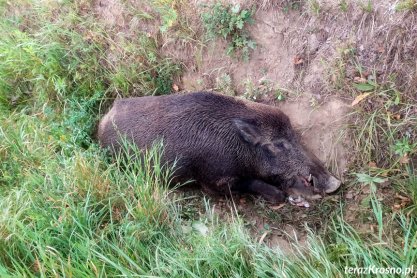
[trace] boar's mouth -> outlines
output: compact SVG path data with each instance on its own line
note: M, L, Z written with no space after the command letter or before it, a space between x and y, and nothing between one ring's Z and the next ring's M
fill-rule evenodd
M306 188L310 188L312 190L317 193L322 193L323 190L320 190L318 187L318 181L316 177L315 177L311 174L308 175L310 176L298 176L302 183Z
M317 178L316 178L310 174L309 176L295 176L291 184L287 189L286 191L289 196L300 196L308 200L312 200L321 199L324 194L323 190L319 190L317 186L318 182Z
M326 181L324 185L324 186L319 184L318 178L311 174L310 175L306 177L302 176L299 176L306 188L311 187L312 187L315 193L331 193L335 191L340 187L341 183L341 181L330 175L328 179Z
M288 195L301 196L306 199L311 200L322 198L326 194L331 193L337 190L341 186L341 181L334 177L329 173L324 175L324 178L319 178L312 174L307 175L300 174L296 174L292 176L283 178L282 176L276 176L272 177L270 181L274 184L280 184Z

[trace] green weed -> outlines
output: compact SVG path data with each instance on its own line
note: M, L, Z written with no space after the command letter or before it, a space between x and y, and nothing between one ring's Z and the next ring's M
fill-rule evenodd
M232 79L230 75L225 73L216 78L216 90L217 90L227 95L231 96L235 96L235 91L234 91Z
M177 1L175 0L155 0L151 1L152 6L153 6L159 14L161 18L162 24L160 28L161 32L167 32L176 22L178 18L178 13L175 7Z
M286 93L282 90L281 89L277 89L275 92L275 99L278 101L285 101L286 97Z
M368 0L364 3L365 2L360 2L359 4L363 11L368 13L372 13L374 9L374 5L372 1L373 0Z
M349 5L346 0L341 0L338 5L341 11L343 12L347 12L349 7Z
M308 7L312 14L318 16L320 14L321 10L322 9L319 1L317 0L309 0L308 3Z
M220 3L217 3L212 6L207 7L208 11L202 14L202 20L207 30L208 34L211 38L219 37L227 40L229 44L227 50L227 55L241 56L244 60L248 60L249 58L250 51L256 47L256 43L252 40L250 38L245 28L248 23L252 23L253 19L252 20L253 11L245 9L241 9L239 5L224 5Z
M402 157L409 154L409 153L417 150L417 143L412 144L410 143L408 138L405 137L401 140L399 140L395 142L394 149L395 154L396 154Z

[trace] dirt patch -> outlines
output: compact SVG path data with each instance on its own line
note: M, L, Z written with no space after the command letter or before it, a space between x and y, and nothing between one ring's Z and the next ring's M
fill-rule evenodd
M322 104L315 104L314 96L308 97L305 96L297 101L283 103L277 106L289 116L294 126L301 134L304 142L316 155L321 161L325 162L328 167L330 167L337 176L343 179L343 176L348 167L349 157L347 149L350 143L346 134L347 115L350 110L350 105L349 105L337 98L328 100Z

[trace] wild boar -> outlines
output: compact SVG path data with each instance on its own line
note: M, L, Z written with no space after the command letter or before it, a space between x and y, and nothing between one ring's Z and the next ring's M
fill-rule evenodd
M292 189L311 188L311 192L330 193L338 189L341 182L331 174L318 159L301 144L299 137L292 127L289 119L285 114L275 107L209 92L197 92L183 95L149 96L116 100L110 110L100 121L97 135L101 146L110 148L114 152L120 148L120 134L131 140L141 149L149 148L155 140L162 139L164 144L163 162L170 163L176 162L175 176L177 181L193 180L208 191L226 194L235 191L243 191L261 195L266 200L275 204L285 201L286 193Z

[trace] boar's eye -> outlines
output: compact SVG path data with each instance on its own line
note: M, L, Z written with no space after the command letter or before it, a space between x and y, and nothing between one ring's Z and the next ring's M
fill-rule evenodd
M282 151L290 149L290 144L288 142L282 141L278 141L280 142L275 142L274 145L278 150Z
M268 154L274 156L289 149L291 145L288 142L280 140L281 141L279 141L272 143L267 143L262 145L262 147L267 153Z
M277 147L273 144L264 144L263 146L262 144L262 149L265 151L267 155L273 157L279 152L280 152L280 150L276 148Z

